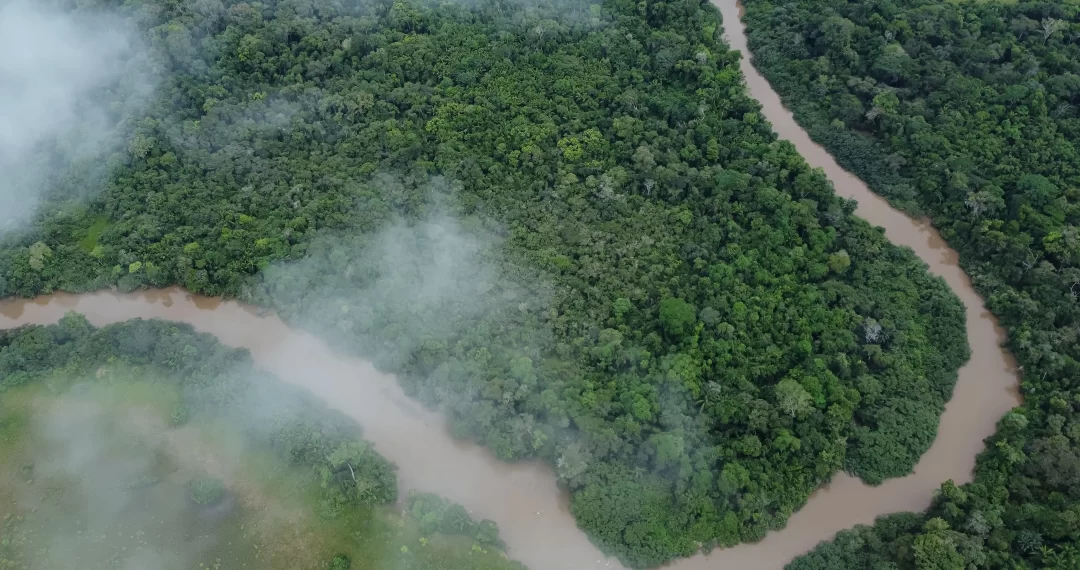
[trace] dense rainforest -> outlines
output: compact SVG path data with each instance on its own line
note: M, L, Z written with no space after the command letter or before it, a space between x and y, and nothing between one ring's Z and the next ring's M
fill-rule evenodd
M874 483L907 473L935 438L937 421L968 352L961 304L912 252L889 245L881 231L852 216L854 203L838 199L822 172L811 170L790 144L779 142L745 91L734 54L722 43L719 13L701 0L541 4L496 0L472 3L281 1L261 2L134 0L79 3L78 11L118 10L146 43L156 88L140 112L126 114L123 84L100 90L127 142L95 163L109 168L96 195L79 183L84 162L56 165L38 218L0 243L0 294L29 296L52 291L180 285L194 292L253 300L398 374L410 394L448 411L456 433L485 443L500 459L545 458L572 493L572 513L595 541L634 567L651 566L707 547L756 540L782 525L815 489L842 468ZM63 141L49 141L40 150L62 155Z
M749 0L745 19L756 64L793 110L798 121L845 166L898 206L929 217L960 256L960 261L992 311L1009 330L1009 347L1022 365L1024 406L1005 417L978 463L975 484L958 489L947 483L928 515L899 515L848 533L796 563L791 568L1075 568L1078 563L1076 514L1080 512L1080 418L1080 363L1080 154L1080 6L1071 2L849 2Z
M12 568L47 566L54 555L66 556L64 546L83 533L103 536L78 547L88 565L107 536L116 534L125 518L117 515L134 499L140 512L155 508L145 495L124 501L110 491L109 506L89 497L78 500L44 475L58 464L68 462L83 486L98 493L125 486L132 491L167 485L168 474L180 468L142 469L136 456L125 454L111 462L116 469L94 470L86 457L107 454L110 446L137 447L144 445L134 435L88 435L95 426L80 420L91 403L105 401L105 414L131 416L140 433L157 431L146 410L163 406L168 424L148 439L173 442L172 448L193 449L184 453L154 449L151 455L159 462L162 455L193 456L195 465L222 462L189 431L178 431L187 426L207 428L211 441L228 441L228 455L247 458L223 471L241 473L253 469L277 486L276 492L313 488L317 494L303 500L300 515L291 515L285 528L307 524L306 519L321 519L318 531L325 535L345 534L343 543L353 556L331 551L322 560L279 563L264 549L260 568L376 569L389 567L419 570L512 570L525 568L503 557L497 528L492 521L474 521L464 508L433 495L411 493L400 503L395 468L364 440L357 423L304 391L256 369L246 350L224 347L212 335L194 332L189 325L137 319L96 329L80 314L68 313L57 324L0 331L0 444L5 472L0 488L0 512L4 512L0 565ZM18 400L35 415L50 415L43 403L72 394L78 404L53 413L63 418L60 437L75 446L79 463L50 454L47 442L39 442L14 464L20 445L12 445L39 430L10 400ZM240 480L224 487L218 478L204 477L192 481L193 503L212 504L233 487L249 496L256 482ZM33 480L21 492L5 470L22 469L22 479L40 479L41 497L30 501ZM82 502L99 507L71 525L65 513ZM466 538L465 545L435 547L428 538L436 534ZM167 550L190 548L190 536L168 537ZM260 497L249 501L258 504L279 501L278 509L285 509L286 497ZM49 517L45 505L56 495L61 511ZM16 396L26 387L44 387L29 398ZM225 567L245 567L254 560L225 561ZM152 568L194 567L162 561ZM104 549L109 556L121 553L119 543ZM272 510L257 513L261 518L278 518ZM11 497L34 508L10 506ZM399 503L405 507L405 519L396 518ZM157 512L160 520L172 518L172 512ZM152 567L115 564L108 567ZM401 547L406 538L415 548ZM87 397L96 390L105 397ZM145 548L145 540L130 549ZM211 524L204 516L199 525Z

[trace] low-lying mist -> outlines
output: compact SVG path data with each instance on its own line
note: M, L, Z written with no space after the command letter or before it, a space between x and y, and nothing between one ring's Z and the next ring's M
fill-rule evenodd
M497 230L474 217L456 215L446 198L450 183L438 177L428 184L430 203L413 214L393 216L375 232L321 231L312 241L300 260L272 265L259 274L246 299L277 308L286 317L331 340L346 341L349 349L372 357L380 367L399 370L426 348L442 349L466 336L474 327L506 327L546 309L551 294L541 275L510 275L499 261L501 239ZM391 192L399 184L391 177L378 177L371 183L381 192Z
M107 159L123 145L124 125L148 99L154 84L149 60L137 34L120 15L100 10L68 8L57 3L28 0L0 0L0 105L0 203L0 231L17 227L30 216L46 195L57 192L65 196L85 197L98 191L107 171Z
M19 456L21 481L9 481L4 492L14 494L13 512L22 513L17 526L6 529L5 537L19 543L27 568L45 570L68 568L108 568L148 570L169 570L194 567L223 539L215 533L218 521L190 500L184 483L178 479L180 455L192 455L193 449L179 449L163 436L166 424L153 414L135 408L117 407L97 399L85 399L73 392L42 400L35 405L24 438L28 448Z

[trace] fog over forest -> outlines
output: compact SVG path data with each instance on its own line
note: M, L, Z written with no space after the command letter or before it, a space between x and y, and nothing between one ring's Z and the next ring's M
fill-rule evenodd
M34 424L0 420L0 429L33 438L60 463L34 459L23 486L88 474L63 497L109 516L129 502L108 485L150 465L177 468L155 485L196 515L234 497L233 531L277 508L300 521L241 544L274 544L281 555L268 569L304 567L284 554L308 555L333 569L506 568L493 522L468 520L467 507L498 522L534 570L607 564L607 555L632 568L699 564L714 549L746 552L778 535L820 536L797 517L823 505L888 512L885 483L919 480L918 499L944 479L926 463L964 470L999 414L970 396L973 361L1014 378L976 345L1005 360L986 309L1002 317L1036 403L1007 417L981 468L993 486L942 490L938 511L901 517L903 540L941 546L942 559L980 561L981 552L1036 566L1073 539L1047 520L1075 516L1049 503L1080 488L1073 448L1080 437L1080 400L1066 380L1078 375L1080 215L1074 140L1080 132L1080 8L1052 2L984 3L745 0L761 64L804 104L789 104L847 167L857 163L872 188L913 212L931 214L968 272L900 212L886 208L887 233L861 217L832 172L806 163L818 149L777 140L764 91L749 92L739 65L749 62L723 40L734 29L709 2L697 0L364 0L0 0L0 297L49 298L10 303L0 317L21 324L74 302L88 314L167 315L252 351L233 351L176 323L144 320L95 330L72 316L55 327L0 331L0 407L25 411L68 396L60 379L116 390L118 407L97 416L39 414ZM207 435L198 462L149 460L100 443L105 418L152 406L154 431L170 437ZM303 416L271 395L238 393L252 362L273 363L280 378L307 388L343 413ZM419 481L466 507L399 495L398 482ZM866 502L816 491L844 480L866 492ZM980 414L981 427L957 426L957 402ZM78 549L62 546L33 562L50 565ZM954 453L941 433L975 442ZM856 513L839 507L829 534ZM237 462L234 469L211 469L213 456ZM978 377L979 398L993 396Z
M0 231L28 219L46 191L59 189L79 195L96 193L107 170L101 162L122 146L122 122L131 118L147 100L154 84L145 48L124 18L100 11L70 11L49 1L21 0L0 0L0 115Z

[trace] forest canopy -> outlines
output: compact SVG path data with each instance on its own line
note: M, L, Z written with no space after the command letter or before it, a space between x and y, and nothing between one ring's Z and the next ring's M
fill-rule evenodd
M842 468L874 483L908 473L935 437L938 419L968 352L962 305L922 262L852 215L854 204L837 198L826 178L776 137L742 84L737 55L721 42L719 13L701 1L531 4L504 0L468 4L389 1L358 4L311 0L253 3L147 0L116 7L141 31L161 76L145 114L129 124L128 145L108 158L113 168L98 194L87 202L72 200L64 183L51 187L46 208L27 230L6 236L0 249L0 294L27 296L54 291L181 285L192 291L255 301L398 374L411 395L449 411L457 434L479 440L502 459L545 458L572 493L572 513L595 541L634 567L655 565L706 547L759 539L803 505L810 493ZM80 2L80 10L100 10L113 3Z
M1077 461L1080 358L1080 120L1080 7L1075 2L998 2L749 0L745 17L756 64L793 110L797 120L845 166L898 206L928 216L953 248L987 305L1009 331L1008 347L1018 357L1025 405L1006 416L978 462L974 484L958 488L947 482L928 514L893 516L847 533L790 566L794 570L825 568L1075 568L1080 562L1075 516L1080 505L1080 465Z

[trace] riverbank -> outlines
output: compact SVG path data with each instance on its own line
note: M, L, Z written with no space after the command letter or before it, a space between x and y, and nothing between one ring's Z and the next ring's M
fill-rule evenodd
M496 520L511 557L536 570L566 568L615 568L577 527L568 509L568 498L557 488L555 476L548 467L538 462L510 464L501 462L480 446L454 440L445 428L444 418L407 398L393 377L380 372L366 361L336 354L322 341L309 334L293 330L274 315L261 316L257 307L187 293L178 288L123 294L104 292L80 295L61 293L29 300L10 300L0 303L0 330L27 324L53 324L68 311L82 312L95 327L136 318L157 318L187 323L197 330L215 335L224 345L247 348L257 366L291 384L303 387L362 425L365 436L384 457L397 464L402 494L411 489L435 493L472 510L474 518Z
M5 525L0 554L4 568L154 568L160 570L212 568L399 570L524 570L504 556L496 527L488 521L473 521L462 508L432 495L410 495L400 502L394 468L368 446L359 428L301 390L283 385L271 375L254 371L248 355L176 322L135 320L95 329L78 315L68 314L57 324L2 332L0 343L0 513Z
M60 294L28 301L9 301L0 306L0 328L56 321L67 309L83 312L96 326L137 317L182 321L217 336L225 344L249 348L258 365L287 381L305 387L360 422L381 453L399 465L403 487L435 492L474 510L476 516L497 521L512 557L535 569L620 567L617 562L606 560L577 527L549 468L538 463L505 464L478 446L454 441L445 430L443 419L407 398L394 379L361 360L337 355L312 335L292 330L275 316L260 317L253 307L191 295L177 288L126 295L99 293L78 296ZM858 215L883 228L892 243L911 247L935 274L942 276L965 305L972 361L962 369L952 399L943 414L936 443L923 457L912 475L871 488L848 476L838 475L793 516L784 530L770 533L763 541L678 561L670 566L684 570L725 567L776 569L840 530L892 511L924 509L943 480L967 481L984 438L993 432L998 417L1018 403L1013 361L999 347L1003 335L956 264L956 257L931 228L896 211L840 167L800 129L761 76L751 66L735 1L717 3L725 19L727 42L745 55L741 64L751 95L762 102L764 114L782 138L790 140L811 165L823 167L839 194L859 201Z

